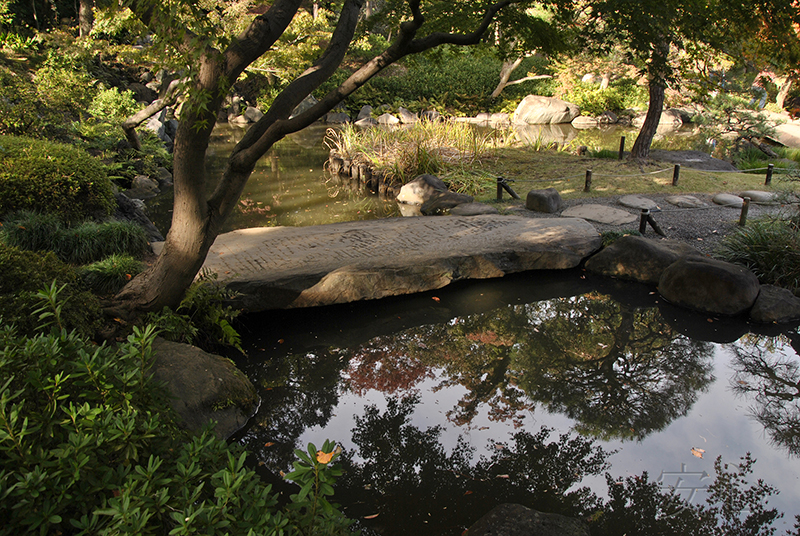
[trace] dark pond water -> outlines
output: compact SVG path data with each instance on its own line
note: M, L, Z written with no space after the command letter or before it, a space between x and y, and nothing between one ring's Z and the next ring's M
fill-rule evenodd
M778 526L781 534L800 512L800 374L798 370L800 339L796 328L780 333L756 334L747 323L696 315L661 302L653 288L594 278L576 270L563 272L537 272L496 280L469 282L431 293L340 306L250 315L241 328L248 356L230 355L259 388L263 402L257 415L237 438L253 453L256 464L275 473L290 468L294 449L331 438L345 449L346 476L336 486L336 498L361 526L384 534L457 535L498 502L518 502L547 511L569 511L560 497L582 485L605 497L605 470L615 478L648 473L651 480L677 488L683 497L702 504L717 456L733 464L749 451L757 460L754 474L781 490L769 503L787 514ZM395 205L332 183L322 170L329 150L321 144L325 129L316 127L282 141L261 161L227 230L267 225L307 225L398 215ZM209 157L214 168L244 132L226 126L216 130ZM598 148L618 148L620 131L577 133L553 133ZM169 199L153 205L162 230L168 225ZM597 446L609 453L604 467Z
M332 439L345 448L347 475L335 489L348 515L382 534L458 534L498 502L520 502L549 512L565 507L540 490L559 466L580 474L577 452L591 444L615 453L607 458L613 478L648 473L650 479L679 489L683 497L702 504L717 456L735 464L749 451L757 460L754 475L781 490L769 503L787 513L779 532L791 527L800 509L800 437L792 434L800 421L798 357L800 338L796 330L781 334L755 334L746 323L691 314L661 302L651 287L594 278L576 270L563 272L535 272L497 280L473 282L420 295L341 306L250 315L244 328L248 358L231 356L259 388L264 402L250 426L238 438L263 466L277 472L288 468L295 448ZM606 496L606 479L586 468L587 476L566 483L569 489L587 485L599 496Z

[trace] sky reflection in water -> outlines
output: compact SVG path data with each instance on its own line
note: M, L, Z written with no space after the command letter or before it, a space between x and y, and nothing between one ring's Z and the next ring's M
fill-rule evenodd
M281 469L290 461L292 448L331 439L341 443L357 464L369 465L370 449L393 449L387 438L415 437L438 457L436 463L458 465L455 455L471 455L471 465L513 444L512 436L521 430L536 435L542 426L551 427L550 442L564 432L577 431L614 454L608 460L615 478L648 473L650 478L685 489L682 494L699 504L705 493L691 491L710 483L716 456L733 463L749 451L756 458L755 475L782 491L769 502L786 513L778 532L793 525L793 515L800 513L800 461L788 455L797 452L797 435L776 436L800 421L799 401L790 394L777 400L763 395L780 387L767 378L774 374L798 382L797 370L777 362L797 363L798 355L786 335L775 338L746 334L746 324L679 312L680 322L673 322L677 310L661 302L650 287L583 277L579 271L516 276L502 281L484 281L416 296L346 306L253 315L245 329L251 357L238 363L260 388L265 404L242 440L268 468ZM465 500L460 486L450 504L429 499L455 525L480 512L456 513ZM386 507L346 493L354 517L368 515L373 508L387 518ZM424 454L397 452L397 456L426 473ZM601 476L588 476L581 482L603 496L606 484ZM408 394L418 397L402 416L395 402ZM431 491L418 482L420 497L455 484L433 483ZM364 418L372 404L385 420ZM394 432L387 428L391 411L396 412ZM800 344L796 331L791 334L797 348ZM763 425L752 414L761 410ZM683 335L693 329L695 340Z

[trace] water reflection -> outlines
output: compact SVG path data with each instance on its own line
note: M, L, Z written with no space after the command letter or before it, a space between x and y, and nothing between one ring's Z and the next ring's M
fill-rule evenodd
M793 456L800 456L800 359L800 334L796 332L789 332L784 337L776 339L756 336L750 337L733 347L734 355L733 367L735 371L731 384L733 391L752 401L751 414L764 428L775 445L785 449Z
M799 337L779 339L748 335L732 346L702 342L732 331L736 324L700 315L693 316L695 339L685 336L650 287L580 277L581 271L529 274L394 299L308 310L273 312L250 316L244 330L251 357L237 363L259 387L264 401L254 423L240 438L263 465L275 472L287 469L293 448L330 438L343 444L349 466L346 482L337 487L337 499L348 507L347 514L357 518L380 513L380 526L396 526L394 533L459 534L469 520L489 509L487 496L558 510L558 505L538 503L519 479L531 478L519 443L544 426L561 434L578 432L585 442L618 452L609 457L615 477L650 472L652 480L661 473L711 474L717 454L732 462L750 450L761 460L756 474L784 491L775 503L791 517L800 501L797 467L760 441L760 430L785 432L781 448L796 448L798 415L797 396L798 368L773 362ZM753 404L750 418L732 398L727 383L736 371L735 385L754 388L744 393ZM604 493L602 478L587 470L586 478L594 493ZM773 417L754 429L761 407L771 409ZM691 455L694 446L707 450L707 460ZM440 530L421 531L423 521L439 526ZM505 470L506 456L521 461ZM492 465L498 471L490 477L483 469ZM770 382L780 376L782 392Z

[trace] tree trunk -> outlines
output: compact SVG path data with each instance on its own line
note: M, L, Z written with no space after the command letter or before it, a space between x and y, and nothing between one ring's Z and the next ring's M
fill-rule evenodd
M502 91L508 84L509 79L514 70L520 65L524 58L519 57L512 62L510 61L504 61L501 68L500 77L500 81L498 85L491 94L491 98L494 99L498 97Z
M649 84L649 105L645 120L641 128L638 136L631 150L630 158L642 160L649 158L650 148L658 127L663 108L665 95L665 86L663 82L651 80Z
M776 103L779 108L782 109L784 108L786 99L793 86L794 82L794 78L790 73L784 82L781 86L776 98Z
M83 38L89 36L93 26L93 8L94 0L79 0L79 36Z
M418 1L409 2L413 18L402 23L398 38L387 50L364 65L336 89L331 91L309 110L290 119L290 112L310 93L331 77L341 63L354 35L363 0L347 0L341 10L339 21L327 48L317 61L280 93L262 119L252 126L234 149L221 176L210 193L205 167L205 157L209 138L219 109L232 81L237 79L244 69L269 49L285 30L300 5L300 0L276 0L265 15L257 17L248 29L223 52L211 49L202 52L194 88L185 104L174 146L174 201L172 225L161 253L153 266L133 279L115 298L115 303L106 312L126 318L145 312L176 306L200 269L212 244L235 206L257 161L280 139L313 123L387 66L407 55L421 52L442 44L465 45L479 42L497 12L511 2L504 0L490 6L475 31L468 34L435 33L418 39L413 38L424 22ZM159 4L134 2L135 12L147 23L162 15ZM193 51L192 35L178 34L187 52Z

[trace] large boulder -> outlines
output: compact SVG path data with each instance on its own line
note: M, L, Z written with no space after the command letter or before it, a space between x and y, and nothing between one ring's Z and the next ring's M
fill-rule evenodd
M589 536L588 526L580 520L557 514L539 512L518 504L500 504L477 521L465 532L463 536Z
M667 300L674 304L707 313L733 316L749 310L755 302L760 290L760 285L755 275L747 269L737 265L708 258L685 258L675 262L664 270L658 284L659 293Z
M621 238L588 259L585 266L588 271L606 276L652 284L658 284L663 273L669 266L680 259L689 257L696 258L704 258L703 254L683 242L670 240L653 240L638 236L628 235Z
M425 174L419 176L402 186L396 200L401 203L416 205L421 205L432 198L443 194L448 191L447 185L440 179L433 175Z
M556 98L533 95L528 95L519 104L512 118L512 122L516 124L548 124L571 123L580 113L580 108L576 105Z
M443 211L449 210L464 204L470 204L474 201L473 197L468 195L454 192L447 191L434 196L426 201L421 205L420 210L423 215L432 215L440 213Z
M559 192L554 188L548 188L529 191L526 198L526 208L533 211L545 213L556 213L562 208L563 202Z
M750 312L750 320L756 323L785 323L800 320L800 299L787 289L766 284L761 286L760 292L753 307Z
M216 422L215 432L218 437L226 439L243 427L256 410L259 400L256 389L241 371L229 360L186 344L176 343L157 338L153 346L156 358L152 371L153 380L166 384L167 391L171 396L171 406L181 418L181 425L192 431L199 431L211 421Z

